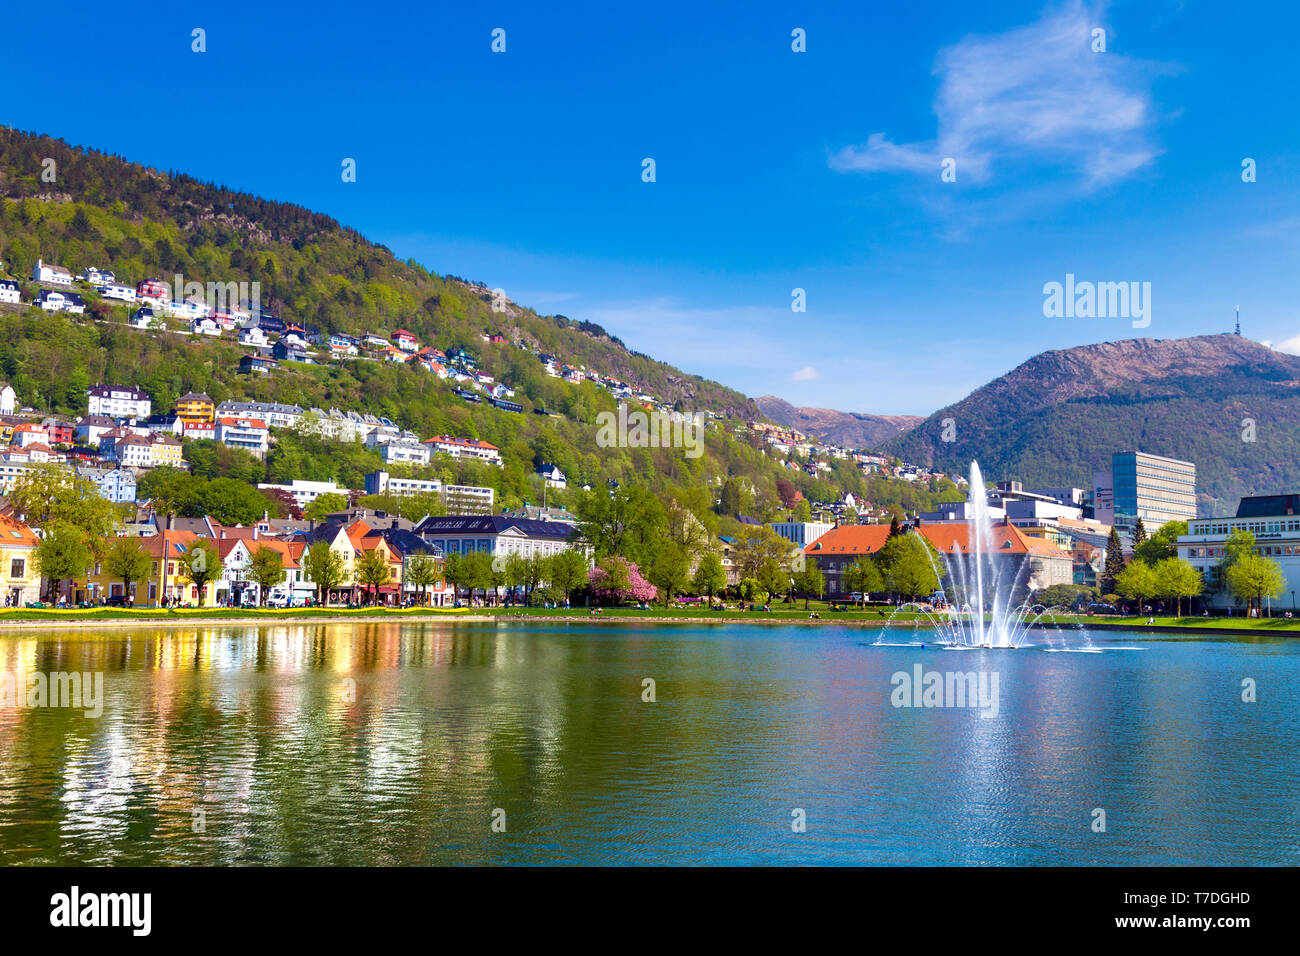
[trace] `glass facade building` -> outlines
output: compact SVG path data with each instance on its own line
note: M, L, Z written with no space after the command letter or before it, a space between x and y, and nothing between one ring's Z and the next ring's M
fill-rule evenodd
M1141 452L1123 452L1112 455L1114 525L1122 531L1132 532L1139 517L1148 533L1153 532L1168 521L1188 521L1196 517L1196 469L1193 463Z

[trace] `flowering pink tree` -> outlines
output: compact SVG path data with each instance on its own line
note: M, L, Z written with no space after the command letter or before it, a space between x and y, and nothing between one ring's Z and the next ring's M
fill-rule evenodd
M645 580L636 564L621 557L614 556L602 560L589 572L588 581L591 592L600 602L619 603L630 600L648 602L654 600L658 590Z

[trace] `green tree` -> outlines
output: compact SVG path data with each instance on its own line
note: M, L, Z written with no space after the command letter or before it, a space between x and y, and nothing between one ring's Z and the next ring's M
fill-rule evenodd
M286 570L283 563L283 553L276 549L262 545L252 554L250 563L246 573L249 579L259 586L259 605L264 604L269 591L283 582L286 577Z
M805 609L809 609L809 595L820 597L824 594L826 586L825 577L815 563L809 562L805 567L794 574L793 581L795 589L803 594L805 602Z
M1132 537L1135 554L1138 547L1144 543L1147 539L1147 533L1142 519L1138 518L1135 525Z
M76 579L84 575L94 561L94 557L81 530L73 525L62 523L46 524L43 536L34 553L36 566L40 573L50 581L48 600L54 601L63 581Z
M791 585L791 576L787 568L778 560L769 558L758 568L757 579L761 587L770 595L775 596L787 593Z
M598 557L618 555L640 565L645 565L662 538L667 524L664 506L648 489L638 486L621 486L612 495L600 490L584 493L577 500L578 529L582 539L590 544Z
M1105 561L1103 571L1098 583L1100 592L1104 594L1110 594L1117 593L1117 581L1125 566L1121 539L1116 528L1112 527L1108 536Z
M302 560L304 574L316 587L318 603L327 604L331 593L345 583L347 571L346 562L340 554L332 549L327 541L316 541L307 550Z
M726 573L719 555L715 552L709 551L702 556L696 568L692 581L692 585L695 591L700 594L706 594L711 606L715 593L725 590L726 584Z
M1118 593L1128 598L1138 601L1140 605L1158 594L1158 586L1154 572L1150 565L1140 559L1134 558L1116 578L1116 585Z
M391 581L391 569L384 555L377 548L364 552L357 562L356 571L358 581L365 587L370 589L370 603L375 603L379 587L388 585Z
M186 554L179 562L179 569L183 579L197 588L199 606L204 606L206 585L220 578L222 564L217 546L211 540L199 538L190 545Z
M844 585L850 593L862 593L864 601L869 598L870 593L883 591L886 586L884 578L875 560L866 556L862 556L846 569L843 576Z
M416 555L409 559L405 564L406 582L416 586L421 607L427 604L426 596L427 589L437 584L442 578L442 570L438 562L430 555Z
M665 608L669 607L672 599L677 591L684 589L690 577L690 559L685 549L675 542L667 541L664 546L658 549L650 565L646 570L646 579L659 589Z
M347 497L338 493L326 493L320 495L308 504L303 510L304 519L321 521L325 519L328 514L343 511L348 507Z
M936 572L938 560L931 545L918 533L901 533L887 539L880 553L881 568L888 589L900 595L914 600L921 595L931 593L939 588L939 579Z
M1280 597L1285 586L1285 578L1277 562L1253 553L1241 556L1232 563L1227 572L1227 584L1234 595L1247 601L1248 610L1255 607L1262 607L1262 600L1266 597L1275 598Z
M570 600L571 592L586 584L588 569L588 561L585 554L580 549L571 547L557 553L550 558L547 573L551 585L563 591L566 603Z
M746 525L739 534L735 535L733 557L742 575L748 577L759 577L759 570L769 561L783 566L788 565L791 557L792 545L788 540L778 535L768 525Z
M719 515L734 516L740 514L743 509L743 493L738 483L733 479L728 479L724 484L721 491L718 509Z
M1154 568L1163 560L1177 557L1177 537L1187 534L1187 521L1170 521L1161 526L1157 531L1135 546L1135 555Z
M1166 557L1154 565L1153 571L1156 583L1156 593L1161 597L1175 600L1175 616L1181 616L1181 599L1191 598L1201 593L1204 581L1199 571L1189 563L1176 557ZM1156 539L1154 535L1147 543Z
M201 493L202 497L201 507L204 512L222 524L235 525L253 525L268 511L269 500L254 487L239 479L221 477L204 483Z
M120 520L118 509L101 495L93 482L76 475L59 463L38 463L29 466L15 481L8 497L8 503L32 527L42 529L55 525L75 528L82 536L83 542L93 555L101 555Z
M132 593L132 585L147 578L151 568L151 558L136 538L120 537L114 540L105 553L103 565L107 573L123 581L123 595L130 597Z
M183 469L170 466L163 466L151 470L141 477L137 484L137 495L140 500L152 502L155 514L162 516L188 513L194 503L199 500L201 481Z

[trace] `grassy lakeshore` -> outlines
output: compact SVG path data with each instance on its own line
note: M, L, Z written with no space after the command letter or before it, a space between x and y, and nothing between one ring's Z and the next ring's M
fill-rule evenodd
M672 608L604 608L598 616L583 608L514 608L492 607L391 609L382 607L340 608L155 608L15 609L0 611L0 632L33 629L51 629L142 624L189 625L243 622L281 624L335 621L372 622L409 619L460 622L511 621L537 623L551 622L593 622L702 624L757 623L819 625L883 626L891 613L886 608L871 607L832 612L825 604L813 603L807 611L800 605L779 605L770 611L708 610L694 607ZM1058 624L1104 630L1205 633L1300 633L1300 619L1184 616L1155 618L1154 625L1148 625L1145 617L1062 616L1055 619ZM931 627L931 620L910 611L892 617L895 627Z

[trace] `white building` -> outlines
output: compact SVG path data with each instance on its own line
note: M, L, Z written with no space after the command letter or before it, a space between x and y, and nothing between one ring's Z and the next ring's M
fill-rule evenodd
M116 277L113 272L106 270L101 270L95 267L86 267L78 276L79 280L88 284L97 285L115 282Z
M70 286L74 278L69 270L57 265L45 263L39 259L33 270L32 279L39 282L57 285Z
M424 444L406 439L392 439L380 433L373 433L367 436L366 445L380 452L385 464L400 463L420 465L427 465L430 460L430 451Z
M139 388L115 385L96 385L87 390L89 416L100 415L115 419L122 418L148 418L151 413L151 401L147 393Z
M134 303L136 299L135 287L112 283L107 283L96 287L102 298L122 301L128 303Z
M549 463L543 463L537 467L536 474L544 479L546 485L557 488L562 489L567 487L567 480L562 470L556 465Z
M192 320L190 324L190 329L193 334L199 335L220 336L222 331L220 327L215 320L209 317L203 317Z
M1179 537L1177 545L1178 556L1198 569L1205 580L1205 590L1200 599L1204 605L1216 608L1245 607L1245 601L1237 599L1220 579L1219 565L1225 556L1225 545L1232 532L1239 529L1252 533L1255 538L1254 553L1278 563L1285 580L1283 595L1274 601L1266 600L1264 606L1278 612L1285 610L1295 611L1297 598L1300 593L1300 493L1245 497L1241 499L1235 517L1191 519L1188 523L1188 534Z
M342 495L346 500L350 491L334 482L309 481L301 479L295 479L289 484L259 483L257 487L261 490L279 490L284 491L291 495L300 508L304 508L322 495L329 494Z
M13 280L0 280L0 302L15 304L21 304L21 289L17 282Z
M14 415L16 406L16 392L9 383L0 383L0 415Z
M222 417L217 420L215 430L216 441L231 447L241 448L254 454L260 458L265 457L269 444L269 430L265 423L259 419L244 417Z
M773 531L779 536L802 548L811 544L831 530L835 525L827 522L777 522L770 525Z
M260 419L270 428L293 428L297 426L304 412L302 406L279 403L226 401L217 406L217 414L221 416L234 417L250 417Z
M424 442L430 453L445 453L455 457L476 459L493 463L499 466L503 464L498 446L476 439L461 438L449 436L436 436Z
M84 302L78 294L70 292L63 292L51 290L41 290L37 299L37 303L41 309L50 312L63 311L80 314L85 312Z
M269 340L265 332L258 326L251 326L240 331L238 335L238 341L242 344L258 347L265 347L269 345Z

